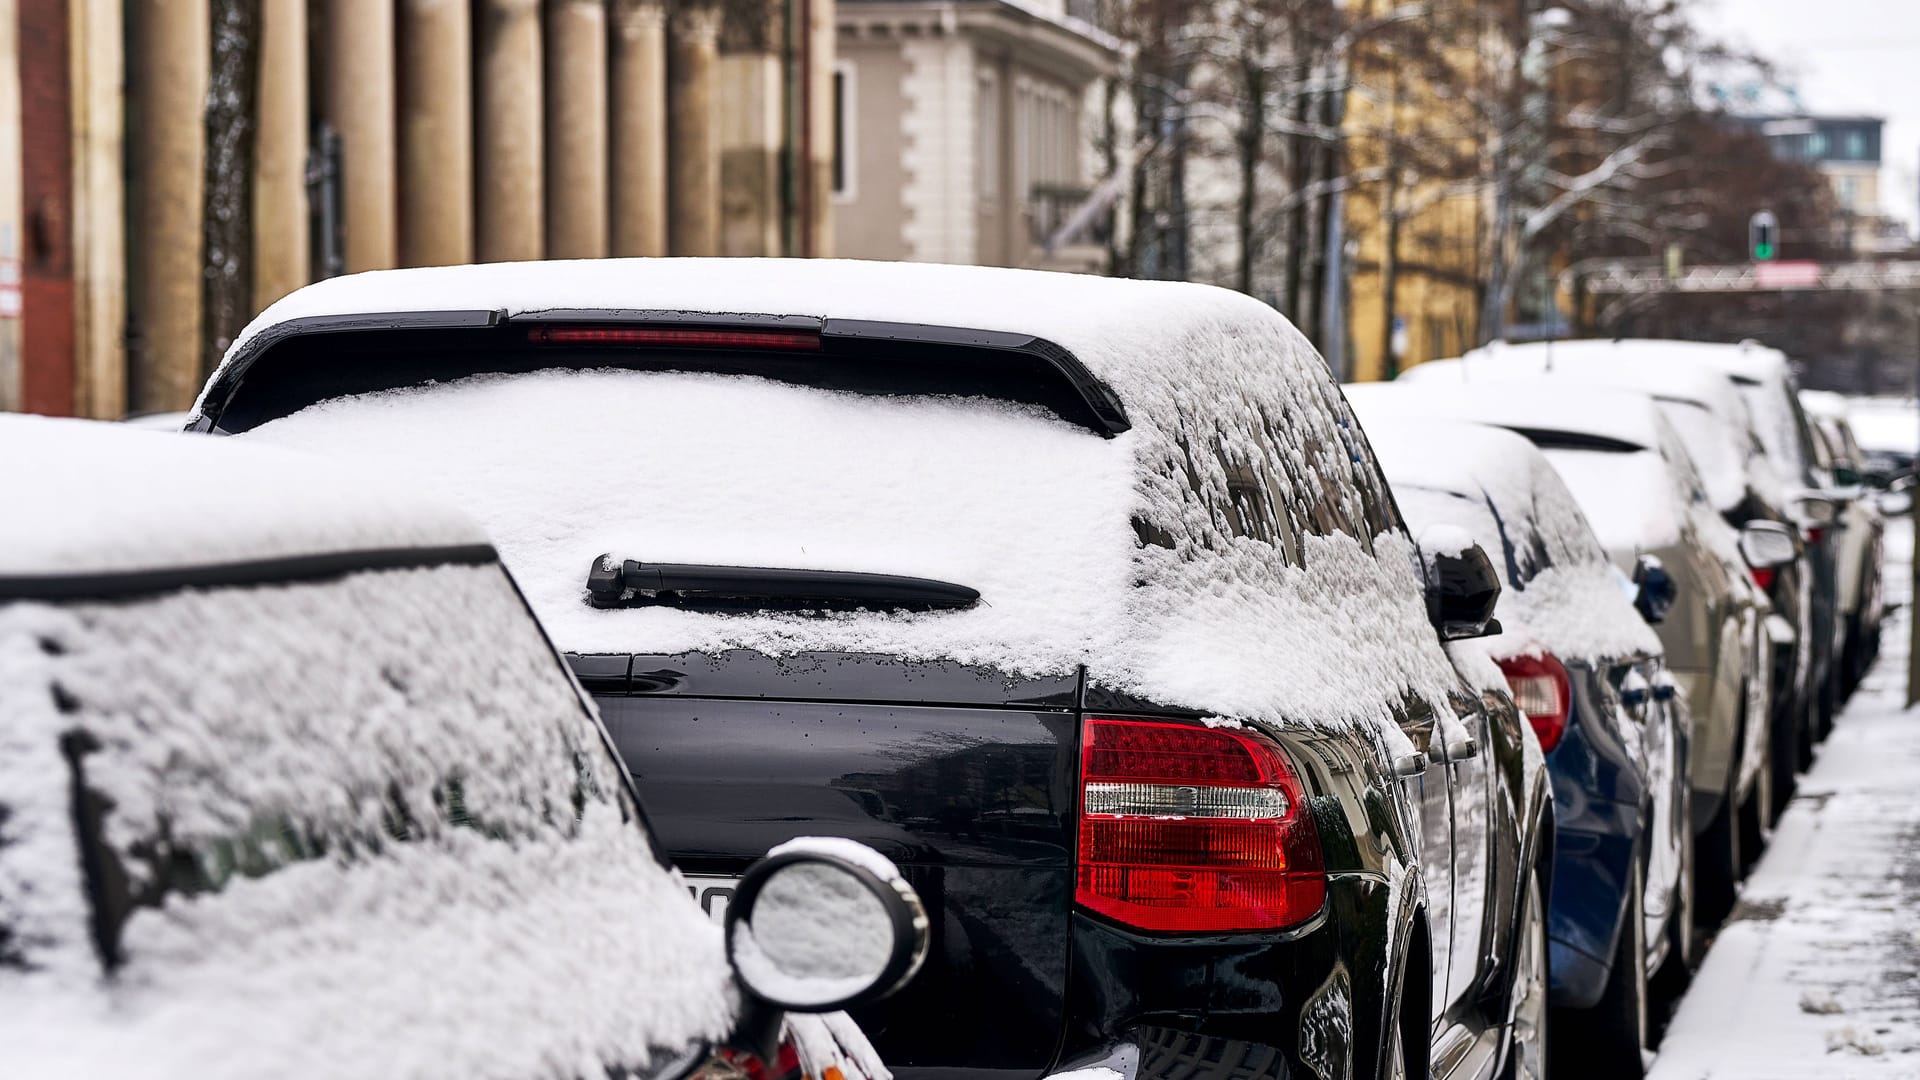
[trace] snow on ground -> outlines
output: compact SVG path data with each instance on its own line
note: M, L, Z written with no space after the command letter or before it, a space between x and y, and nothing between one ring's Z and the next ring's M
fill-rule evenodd
M1740 906L1717 939L1673 1021L1656 1061L1653 1080L1767 1080L1920 1077L1920 710L1903 709L1908 635L1906 609L1886 626L1880 662L1844 713L1777 828L1770 848L1742 891ZM1905 603L1910 594L1911 527L1899 520L1888 529L1888 597Z

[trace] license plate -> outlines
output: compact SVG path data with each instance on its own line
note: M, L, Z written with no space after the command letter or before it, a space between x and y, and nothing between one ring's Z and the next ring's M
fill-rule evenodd
M723 923L727 908L741 879L734 877L682 874L694 900L714 923Z

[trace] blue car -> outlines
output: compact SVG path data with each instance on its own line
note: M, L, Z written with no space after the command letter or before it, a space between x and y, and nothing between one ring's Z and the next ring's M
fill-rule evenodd
M1672 603L1674 586L1656 559L1643 559L1635 582L1614 566L1571 493L1544 455L1527 438L1505 429L1421 416L1423 395L1405 386L1358 386L1347 390L1407 521L1423 547L1476 541L1504 567L1504 588L1495 613L1504 630L1494 637L1454 646L1500 668L1537 736L1551 776L1555 807L1555 843L1548 926L1555 1051L1594 1064L1597 1076L1643 1076L1649 976L1671 956L1684 965L1690 923L1687 740L1691 722L1652 628Z

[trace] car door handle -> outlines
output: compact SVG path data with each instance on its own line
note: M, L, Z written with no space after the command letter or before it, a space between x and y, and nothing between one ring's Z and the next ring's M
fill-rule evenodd
M1471 734L1462 739L1449 742L1447 746L1448 762L1469 760L1478 756L1479 752L1479 746L1477 740Z
M1428 761L1426 753L1416 751L1393 759L1393 773L1397 779L1410 779L1422 776L1426 769Z

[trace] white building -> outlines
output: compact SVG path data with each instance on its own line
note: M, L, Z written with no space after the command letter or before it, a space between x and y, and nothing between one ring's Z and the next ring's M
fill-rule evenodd
M837 63L835 72L834 251L845 257L1096 270L1104 264L1103 229L1091 230L1057 251L1045 251L1044 242L1084 199L1092 181L1088 168L1101 84L1118 66L1119 42L1069 12L1066 0L840 0L837 6Z

